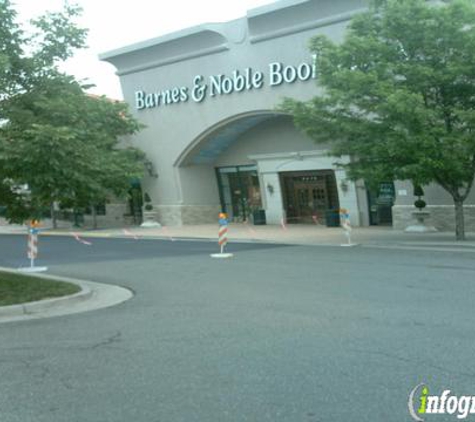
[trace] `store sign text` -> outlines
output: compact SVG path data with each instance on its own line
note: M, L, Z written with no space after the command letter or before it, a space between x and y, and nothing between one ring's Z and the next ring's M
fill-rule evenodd
M313 63L308 63L304 62L297 66L285 65L279 62L269 63L267 76L264 72L254 70L249 67L243 70L235 70L229 75L220 74L210 76L207 78L201 75L196 75L193 79L191 86L179 86L156 92L149 93L142 90L135 91L135 106L137 110L149 109L174 104L191 101L197 103L201 103L208 97L217 97L223 95L228 95L241 92L261 89L267 84L271 87L276 87L285 84L291 84L298 81L307 81L316 78L316 57L313 55Z

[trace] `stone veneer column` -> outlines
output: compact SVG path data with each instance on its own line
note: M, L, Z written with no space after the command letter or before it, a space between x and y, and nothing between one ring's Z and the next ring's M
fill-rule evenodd
M278 173L266 173L262 175L262 180L263 186L260 187L264 197L263 205L266 211L266 224L280 224L284 217L283 202L283 197Z
M154 207L158 212L158 219L161 224L167 226L195 225L200 224L204 224L217 223L218 219L218 215L221 210L220 205L155 205Z
M346 180L346 174L344 170L335 170L335 175L339 199L339 203L340 207L345 209L349 212L350 220L352 226L360 226L360 212L358 208L358 201L357 196L356 185L354 182Z

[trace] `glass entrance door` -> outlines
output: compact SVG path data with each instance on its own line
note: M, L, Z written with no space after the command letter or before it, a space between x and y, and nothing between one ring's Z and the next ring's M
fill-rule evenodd
M261 194L257 169L257 166L238 166L234 167L225 167L216 169L221 203L223 212L227 213L230 220L239 222L249 220L251 213L262 208Z
M294 186L294 193L297 213L302 223L311 223L318 219L318 216L324 216L328 206L328 196L326 187L322 182L311 185L304 183L299 183Z
M384 183L380 183L376 189L368 189L368 200L370 215L370 225L392 225L392 206L394 205L395 195L394 182L386 182Z
M334 172L330 170L318 171L297 172L281 173L281 181L284 193L284 205L286 212L288 223L312 223L327 224L327 218L330 212L338 212L339 205L338 194Z

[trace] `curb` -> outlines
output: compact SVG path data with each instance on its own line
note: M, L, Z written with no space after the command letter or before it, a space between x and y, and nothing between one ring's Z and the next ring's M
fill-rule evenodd
M130 236L122 234L115 234L105 233L105 234L89 232L78 232L81 238L88 239L111 239L134 240L165 240L174 242L175 241L200 242L213 242L217 243L217 237L213 237L205 236L201 237L197 236L193 237L187 236L146 235L145 236L139 233L135 234L140 238L134 239ZM263 238L259 239L255 238L238 238L233 239L232 243L251 243L274 244L281 244L281 240L270 238ZM58 237L71 237L73 234L66 232L54 232L46 231L39 233L43 236ZM302 245L299 243L286 242L282 244L288 245ZM3 233L9 235L27 235L24 233ZM319 244L315 246L321 246Z
M12 305L4 306L0 306L0 323L33 319L46 318L86 312L104 308L120 304L132 298L134 294L131 290L124 287L58 276L47 274L23 274L33 278L46 279L71 283L81 287L80 291L71 295ZM11 268L0 267L0 270L8 273L17 274L17 271Z
M371 248L394 249L408 249L434 251L475 252L475 242L471 239L465 242L458 243L453 240L436 240L416 239L412 240L396 238L389 240L363 237L362 239L355 235L358 245ZM342 239L322 239L318 242L313 239L285 238L266 237L260 236L258 237L247 237L233 238L232 243L241 244L269 244L289 246L341 247ZM218 238L204 235L200 236L193 236L181 234L173 236L166 234L155 234L133 233L139 238L135 240L160 240L198 242L216 242ZM133 238L122 233L108 233L89 231L78 232L83 239L118 239L129 240ZM71 232L61 231L56 232L48 229L41 232L41 236L58 237L67 237L72 236ZM25 235L25 233L7 233L10 235Z
M79 280L54 276L53 275L33 274L21 274L29 277L43 279L67 282L74 284L80 287L80 291L72 295L65 296L41 300L6 306L0 306L0 317L11 316L29 315L44 312L58 305L73 305L91 298L93 293L92 289ZM0 267L0 271L18 275L18 272L10 268Z

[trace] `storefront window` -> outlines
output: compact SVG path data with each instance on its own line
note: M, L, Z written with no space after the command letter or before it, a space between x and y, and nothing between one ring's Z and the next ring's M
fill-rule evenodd
M395 198L395 192L394 183L390 182L386 182L384 183L380 183L377 188L368 189L368 199L370 218L370 225L392 225L392 208Z
M225 167L216 169L220 194L221 205L224 212L226 212L232 221L246 221L254 210L262 209L262 201L258 174L256 166L237 166L235 167Z

